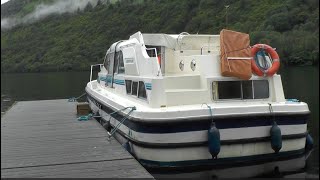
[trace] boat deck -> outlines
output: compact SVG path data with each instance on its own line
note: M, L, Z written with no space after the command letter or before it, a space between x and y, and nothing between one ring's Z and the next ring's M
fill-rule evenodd
M1 117L1 178L90 178L154 178L113 138L109 141L105 130L96 120L80 121L77 120L76 109L76 103L63 99L59 100L27 101L18 102Z

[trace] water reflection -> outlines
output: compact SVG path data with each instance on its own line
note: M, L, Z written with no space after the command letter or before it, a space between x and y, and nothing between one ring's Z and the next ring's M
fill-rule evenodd
M89 72L61 72L57 73L23 73L5 74L1 74L1 112L9 105L13 103L13 101L37 100L54 99L61 99L73 97L76 97L84 93L84 89L86 84L89 80Z
M319 67L289 67L287 68L282 68L280 72L282 79L283 86L286 99L287 98L295 98L307 103L311 112L310 119L308 123L308 130L313 138L315 145L314 152L310 156L307 162L307 173L319 175Z

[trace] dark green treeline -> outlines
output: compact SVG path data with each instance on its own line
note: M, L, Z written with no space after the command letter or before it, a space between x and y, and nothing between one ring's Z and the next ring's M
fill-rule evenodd
M282 63L292 65L317 65L319 58L319 0L228 0L146 0L142 1L128 0L123 0L115 3L99 3L94 7L90 4L82 11L49 16L42 20L31 24L20 25L8 30L1 30L1 72L35 72L81 70L89 70L89 64L102 63L106 51L113 42L123 39L127 39L130 35L138 31L145 33L176 33L184 32L204 34L218 34L224 28L249 33L251 38L251 45L258 43L266 43L276 48L280 56ZM19 13L19 9L15 8L15 13ZM28 0L28 4L36 1Z

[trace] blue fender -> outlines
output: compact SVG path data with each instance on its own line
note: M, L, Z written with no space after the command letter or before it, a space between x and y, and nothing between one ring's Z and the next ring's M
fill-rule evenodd
M276 122L274 121L273 120L273 124L270 130L271 142L271 146L273 150L277 153L279 152L282 147L282 140L281 131Z
M216 127L214 121L211 125L210 129L208 131L208 145L209 151L212 156L212 158L217 158L218 153L219 155L220 149L220 133L218 129Z
M309 133L308 133L306 137L306 141L305 148L307 150L311 150L312 149L314 144L313 139Z

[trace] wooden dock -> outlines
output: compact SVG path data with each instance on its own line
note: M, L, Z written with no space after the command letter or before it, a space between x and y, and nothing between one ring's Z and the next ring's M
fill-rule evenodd
M113 138L109 141L105 130L96 120L78 121L76 113L76 103L63 99L59 100L27 101L18 102L1 117L1 178L103 178L145 178L154 179L117 141Z

